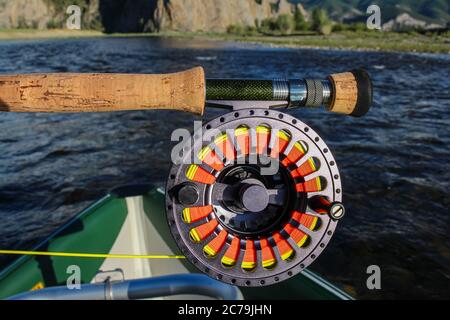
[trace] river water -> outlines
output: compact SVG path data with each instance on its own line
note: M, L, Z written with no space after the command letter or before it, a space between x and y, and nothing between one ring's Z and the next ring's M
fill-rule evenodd
M450 55L439 55L278 48L222 42L182 40L158 38L99 38L99 39L16 41L0 42L0 73L57 72L98 72L159 73L176 71L202 64L208 77L292 78L305 76L317 77L358 67L366 67L374 81L375 105L366 117L357 119L313 110L293 111L294 115L310 125L322 136L334 153L343 178L344 202L348 211L329 246L310 268L358 298L450 298L450 173L449 169L450 119ZM0 114L0 249L26 249L114 186L132 183L152 182L163 186L170 164L170 133L178 127L191 128L195 116L169 111L138 111L130 112L92 114ZM368 265L378 265L382 271L381 290L368 290L366 286ZM206 118L215 117L218 111L207 113ZM3 267L11 258L1 257Z

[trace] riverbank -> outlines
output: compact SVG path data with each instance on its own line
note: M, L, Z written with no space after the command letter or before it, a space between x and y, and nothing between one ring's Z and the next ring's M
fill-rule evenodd
M373 32L375 31L357 32L346 31L344 32L338 32L325 36L309 33L290 35L254 35L248 36L228 34L190 33L164 33L164 35L169 36L198 39L211 39L229 41L237 41L268 45L278 47L309 48L336 49L379 51L417 52L430 53L439 53L450 54L450 36L445 36L429 35L431 36L415 33Z
M349 31L341 32L337 32L327 36L308 33L291 35L242 35L211 33L199 33L179 32L167 31L169 32L151 33L125 34L104 34L98 31L82 30L43 30L20 29L16 30L0 30L0 40L19 40L65 38L98 37L163 37L170 37L186 39L191 39L214 40L247 42L282 47L341 49L387 51L439 53L450 54L450 37L448 33L444 35L439 35L435 34L427 35L416 33L405 33L383 32L366 31L354 32Z
M103 32L91 30L77 30L55 29L46 30L24 29L0 29L0 40L24 40L47 39L70 38L93 37L104 36Z
M382 32L340 32L328 36L314 35L271 36L233 37L233 40L252 42L277 46L311 48L346 49L356 50L385 51L414 52L433 53L439 53L450 54L450 38L440 37L434 37L417 34Z

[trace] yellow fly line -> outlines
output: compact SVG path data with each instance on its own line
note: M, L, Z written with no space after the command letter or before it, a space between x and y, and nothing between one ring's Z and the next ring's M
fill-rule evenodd
M185 259L185 256L179 255L139 255L117 254L106 254L84 253L80 253L58 252L36 251L12 250L0 250L0 254L11 255L27 255L42 256L65 257L69 257L92 258L107 258L130 259Z

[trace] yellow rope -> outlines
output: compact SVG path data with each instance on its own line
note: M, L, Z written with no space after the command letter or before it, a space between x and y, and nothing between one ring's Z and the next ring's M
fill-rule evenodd
M185 256L177 255L138 255L116 254L103 254L81 253L55 252L37 251L9 250L0 250L0 254L11 255L27 255L44 256L67 257L95 258L108 258L131 259L185 259Z

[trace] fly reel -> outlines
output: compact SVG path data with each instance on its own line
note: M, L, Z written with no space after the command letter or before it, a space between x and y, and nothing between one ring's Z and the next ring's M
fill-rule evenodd
M171 169L167 185L166 200L168 222L177 244L188 259L201 271L221 281L240 286L261 286L274 284L287 279L302 271L318 257L332 237L338 221L344 214L344 208L341 203L342 195L340 175L334 158L324 141L308 126L290 115L271 109L256 108L236 110L212 120L195 133L192 145L186 144L183 153Z

